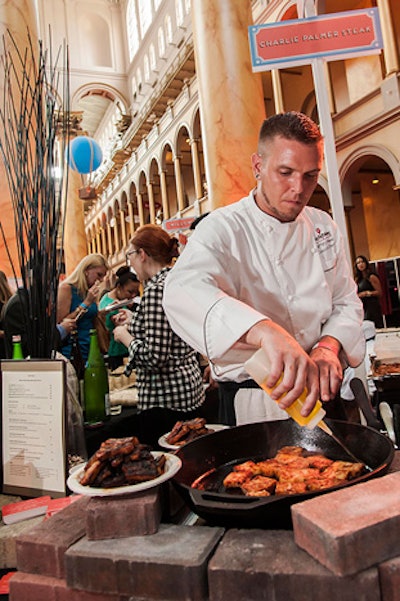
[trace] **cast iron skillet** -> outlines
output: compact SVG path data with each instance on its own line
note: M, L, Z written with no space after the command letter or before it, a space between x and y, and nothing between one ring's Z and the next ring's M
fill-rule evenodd
M182 461L182 468L174 478L173 483L191 509L210 524L230 527L291 528L290 506L293 504L332 490L364 481L385 474L389 467L394 455L394 448L390 439L372 428L354 423L327 419L326 421L335 434L340 437L352 453L364 463L370 466L372 470L351 481L324 491L313 492L294 495L283 495L260 498L228 493L221 482L234 465L250 459L257 461L274 456L281 447L288 445L302 446L309 451L320 452L333 459L351 460L337 443L318 427L312 430L300 427L291 419L289 420L251 424L220 431L197 439L185 445L175 453ZM192 488L191 483L208 472L202 482L204 490Z

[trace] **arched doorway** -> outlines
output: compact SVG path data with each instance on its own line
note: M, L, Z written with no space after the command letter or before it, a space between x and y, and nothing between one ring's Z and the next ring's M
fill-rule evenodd
M365 255L374 266L382 282L383 292L382 305L386 327L400 327L400 193L396 181L398 173L394 174L391 167L398 164L386 149L372 148L359 149L357 154L349 158L345 164L346 172L343 183L350 246L353 262L357 255Z

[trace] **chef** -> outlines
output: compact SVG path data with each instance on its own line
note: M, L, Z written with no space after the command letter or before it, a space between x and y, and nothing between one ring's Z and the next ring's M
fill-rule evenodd
M262 123L257 151L251 158L256 187L240 201L214 211L199 224L166 281L164 296L164 308L172 327L180 337L210 360L215 377L219 382L222 403L228 423L245 423L286 418L287 414L282 410L294 402L306 386L308 391L302 414L308 415L319 397L324 403L333 400L340 388L344 365L356 366L364 359L365 345L362 329L363 311L346 257L340 232L328 214L307 204L317 184L323 161L323 138L316 124L302 113L291 112L272 116ZM267 386L272 387L282 378L270 396L256 386L244 369L243 364L259 346L263 348L271 365ZM230 415L232 404L236 414Z

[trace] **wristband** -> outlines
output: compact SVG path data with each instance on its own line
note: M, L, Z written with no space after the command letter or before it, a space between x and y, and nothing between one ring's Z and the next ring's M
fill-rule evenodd
M334 346L329 344L329 342L321 341L317 343L314 348L324 348L331 351L332 352L337 356L339 351Z
M88 309L88 305L86 305L83 301L79 306L86 310Z

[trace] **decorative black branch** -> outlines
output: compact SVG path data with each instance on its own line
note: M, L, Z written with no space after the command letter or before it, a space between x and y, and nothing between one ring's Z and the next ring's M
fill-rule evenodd
M18 48L9 30L3 37L3 53L0 59L0 75L4 82L4 91L0 106L0 152L5 168L14 215L19 266L12 265L13 273L20 275L20 281L16 280L16 285L25 290L28 306L24 316L28 342L32 358L52 358L56 337L56 313L58 284L62 270L65 210L63 206L68 174L66 155L68 151L69 129L69 68L68 51L65 46L59 49L54 60L52 53L44 50L41 40L35 50L28 31L29 46L25 49ZM0 222L1 236L5 237ZM4 239L9 259L10 252Z

